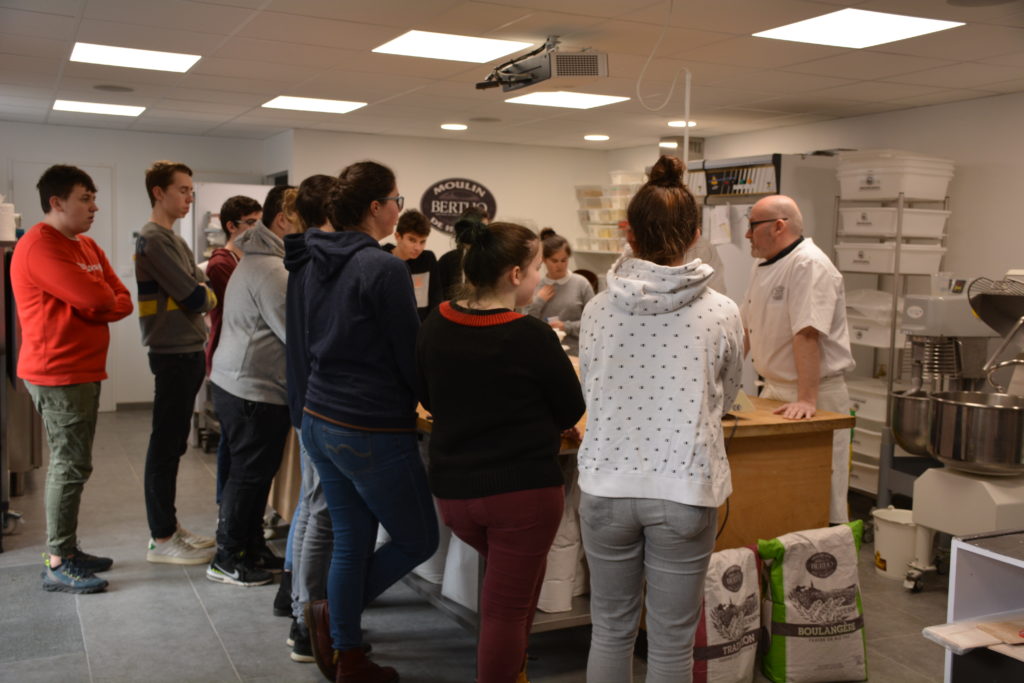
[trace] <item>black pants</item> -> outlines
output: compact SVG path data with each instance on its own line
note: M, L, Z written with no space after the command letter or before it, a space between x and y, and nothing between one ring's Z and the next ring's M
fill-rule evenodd
M172 354L149 354L149 366L155 378L155 387L151 434L145 462L144 485L146 507L151 536L158 539L172 536L177 528L175 501L176 495L176 482L180 458L186 451L196 394L201 386L205 375L205 359L202 351L192 353Z
M217 533L218 557L245 551L255 553L263 546L262 519L273 478L280 466L288 433L291 426L288 406L245 400L230 393L211 383L214 404L221 426L221 438L226 439L230 458L229 474L222 493Z

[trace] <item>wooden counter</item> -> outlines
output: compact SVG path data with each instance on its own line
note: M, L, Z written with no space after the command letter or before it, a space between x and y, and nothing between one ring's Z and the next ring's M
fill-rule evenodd
M754 544L759 539L770 539L789 532L828 526L833 430L848 429L854 425L854 417L822 411L809 420L788 420L771 413L781 402L751 397L755 410L723 418L723 425L734 490L728 502L728 520L725 504L719 510L719 527L725 521L725 527L716 544L716 550ZM432 424L426 411L420 405L418 426L421 431L430 433ZM565 452L577 450L579 441L565 439L562 445ZM586 418L585 414L576 427L582 436L585 430Z

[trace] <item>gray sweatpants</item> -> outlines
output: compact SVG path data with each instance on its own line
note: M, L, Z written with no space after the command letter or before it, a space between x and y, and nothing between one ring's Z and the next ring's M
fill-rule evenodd
M658 499L612 498L590 495L583 492L580 503L581 531L591 577L591 599L592 639L587 668L587 683L631 683L633 650L641 613L641 599L646 581L646 625L648 640L647 683L680 683L692 679L692 647L699 620L705 577L715 540L717 512L716 508L696 507Z

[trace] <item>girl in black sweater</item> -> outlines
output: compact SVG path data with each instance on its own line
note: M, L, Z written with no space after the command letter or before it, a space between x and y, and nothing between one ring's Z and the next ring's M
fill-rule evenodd
M531 230L511 223L496 223L469 228L460 239L468 246L463 263L469 292L466 299L444 302L427 318L418 335L417 356L421 403L434 415L429 454L429 481L445 522L457 536L487 558L479 609L481 621L476 679L481 683L525 682L526 644L543 579L548 552L561 518L564 500L562 473L556 461L562 431L575 426L585 408L578 379L553 330L545 323L512 310L529 302L540 278L539 240Z

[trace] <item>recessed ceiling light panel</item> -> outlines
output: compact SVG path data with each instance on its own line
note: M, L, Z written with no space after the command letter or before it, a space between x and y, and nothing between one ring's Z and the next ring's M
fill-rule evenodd
M486 63L531 46L532 43L412 30L392 40L375 48L373 52L425 58L477 63Z
M365 106L368 103L360 102L288 96L279 96L262 104L263 108L269 108L316 112L342 114L350 112Z
M610 136L602 134L589 134L584 136L585 141L606 141L610 140Z
M588 109L612 104L629 100L628 97L613 96L566 91L555 91L551 92L536 92L504 100L511 103L578 109Z
M679 145L677 141L663 141L665 140L659 142L659 147L669 149L677 149Z
M757 37L849 48L864 48L907 39L964 25L958 22L921 18L848 8L814 18L753 34Z
M677 120L673 121L670 121L666 124L670 127L677 128L694 127L698 124L694 121L690 121Z
M454 123L445 123L440 126L442 129L452 131L463 131L468 129L468 126L466 124Z
M58 99L54 102L53 111L59 111L137 117L147 109L141 106L132 106L87 102L63 100Z
M184 73L188 71L202 56L196 55L119 47L76 42L69 61L123 67Z

